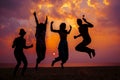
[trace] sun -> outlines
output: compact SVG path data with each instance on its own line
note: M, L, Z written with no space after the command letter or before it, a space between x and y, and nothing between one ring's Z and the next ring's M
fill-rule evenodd
M57 54L54 52L53 55L54 56Z

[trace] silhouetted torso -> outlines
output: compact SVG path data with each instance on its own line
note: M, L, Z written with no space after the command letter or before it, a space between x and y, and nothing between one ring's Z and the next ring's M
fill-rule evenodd
M64 60L67 60L68 58L68 49L67 36L67 30L62 30L64 31L60 30L59 29L59 33L58 31L60 38L60 42L58 47L59 51L59 57Z
M13 44L13 45L15 48L15 53L18 54L23 54L23 49L25 46L26 41L23 37L20 37L16 38Z
M84 24L79 27L79 31L81 35L82 36L84 41L92 42L91 41L91 40L90 36L88 32L88 25Z
M38 24L36 28L36 34L35 35L37 39L40 37L42 38L40 39L45 39L46 31L46 25L44 24Z
M42 44L40 45L46 47L45 42L46 29L46 25L44 24L38 24L36 28L36 35L35 33L36 39L36 44Z
M64 31L60 31L58 32L60 36L60 41L64 40L67 41L67 31L65 29Z

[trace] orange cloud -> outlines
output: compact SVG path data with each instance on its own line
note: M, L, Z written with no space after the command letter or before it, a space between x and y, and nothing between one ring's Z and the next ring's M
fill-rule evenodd
M87 2L88 6L94 8L95 9L100 8L104 8L104 4L103 6L104 3L106 7L107 6L110 4L108 0L103 0L102 2L95 0L87 0Z
M88 7L89 6L95 8L96 8L96 5L93 3L91 3L91 0L87 0Z
M107 0L103 0L103 3L108 6L109 5L110 5L109 1Z

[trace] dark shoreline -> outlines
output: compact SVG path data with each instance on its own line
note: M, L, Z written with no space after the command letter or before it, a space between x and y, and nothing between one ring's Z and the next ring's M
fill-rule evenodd
M35 68L28 68L26 72L24 77L23 78L20 74L21 67L20 70L18 72L16 77L13 77L12 72L13 72L13 68L0 68L0 80L120 80L120 66L100 66L96 67L96 66L91 67L85 66L83 67L66 67L63 69L62 69L59 67L39 67L38 71L37 72L33 69Z
M119 67L120 65L120 63L83 63L77 64L75 63L71 65L71 63L68 63L63 66L68 67L111 67L109 66L114 67ZM17 63L0 63L0 68L14 68L16 64ZM40 64L39 67L49 67L50 69L51 65L52 64ZM30 63L28 65L29 68L33 68L35 65L36 64ZM55 67L60 67L60 65L58 64L56 64ZM21 64L21 68L23 65L24 64Z

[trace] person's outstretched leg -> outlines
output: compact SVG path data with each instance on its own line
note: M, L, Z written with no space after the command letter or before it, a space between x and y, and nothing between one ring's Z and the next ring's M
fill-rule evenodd
M94 58L96 54L94 49L91 49L91 51Z
M24 76L24 74L27 68L28 63L26 57L24 56L23 55L22 60L24 65L22 69L21 75Z
M68 51L66 52L67 54L62 57L62 59L61 68L64 69L64 64L67 62L68 58Z
M20 65L21 65L21 61L17 61L17 63L15 67L13 72L13 76L16 76L16 74L18 70Z
M38 65L41 61L40 62L39 56L36 60L36 64L35 68L36 72L38 69Z
M15 67L13 72L13 76L16 76L17 70L18 72L19 67L21 64L21 57L17 54L15 53L14 55L17 62L16 66Z
M53 67L55 63L55 60L53 60L51 66Z
M66 63L66 61L62 60L61 67L63 70L64 68L64 63Z
M84 52L88 53L89 57L92 58L92 49L91 49L87 47L83 47L82 51L83 49L83 53Z
M96 54L94 49L88 48L89 47L85 47L84 46L83 51L88 53L88 54L91 59L93 55L94 58Z
M42 46L38 45L36 47L37 56L35 69L37 72L38 68L38 65L41 61L45 59L46 48L45 44L44 46L40 45Z
M76 50L81 52L85 52L90 56L88 57L92 58L92 54L91 56L92 52L91 54L92 50L92 49L89 48L84 46L79 45L75 47Z
M61 68L64 69L64 63L61 63Z
M36 43L36 50L37 56L35 68L36 72L38 69L38 65L40 62L41 51L39 50L41 49L39 44L37 40Z
M56 58L52 61L51 67L52 66L53 67L55 63L61 60L61 59L62 58L58 57Z
M36 64L35 69L37 72L38 68L38 64L43 60L44 60L45 56L45 51L44 53L40 53L37 59L36 60ZM40 54L41 54L41 55L40 56Z

